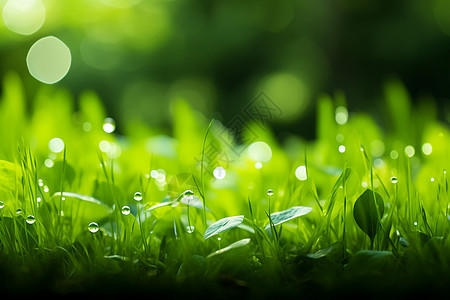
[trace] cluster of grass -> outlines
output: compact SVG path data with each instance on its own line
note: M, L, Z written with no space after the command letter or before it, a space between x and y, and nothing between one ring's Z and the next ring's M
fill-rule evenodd
M81 93L76 102L67 91L43 86L28 107L18 76L11 74L5 78L0 108L0 286L5 293L35 292L68 293L130 293L147 292L169 296L213 294L219 296L247 295L257 298L298 294L358 293L364 291L382 296L405 295L419 290L434 294L444 290L450 266L448 178L450 134L447 126L436 119L437 111L430 100L412 108L405 89L396 81L387 82L385 90L385 128L381 129L368 114L347 112L342 94L320 97L317 110L317 139L311 142L292 135L279 143L269 128L249 121L238 145L221 121L210 122L181 99L171 104L173 127L168 131L152 129L139 122L120 124L121 134L114 132L114 122L107 118L100 100L91 92ZM247 140L262 142L262 147L248 147ZM215 167L223 167L221 176L213 176Z

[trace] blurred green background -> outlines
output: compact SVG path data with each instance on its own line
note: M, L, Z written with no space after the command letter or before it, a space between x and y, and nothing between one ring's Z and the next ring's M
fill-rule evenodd
M286 132L297 133L307 138L315 137L316 100L323 93L333 94L342 90L341 102L347 103L350 111L368 111L383 123L386 118L383 106L384 83L391 78L401 79L414 102L434 102L435 112L441 120L449 121L450 43L450 0L406 0L392 1L358 0L313 1L265 0L203 0L199 1L167 0L40 0L45 8L45 20L42 26L32 34L22 35L9 30L5 24L4 7L8 1L0 0L3 16L0 26L0 75L2 79L10 71L17 72L23 82L29 107L37 92L44 84L33 78L28 71L25 59L30 48L38 39L51 35L58 37L69 47L72 55L72 64L67 76L54 85L66 89L76 98L85 90L93 90L104 102L108 115L116 120L118 133L127 122L141 120L150 126L170 131L170 106L175 99L184 99L208 118L215 116L226 125L237 115L263 90L282 111L281 115L273 119L271 125L280 137Z

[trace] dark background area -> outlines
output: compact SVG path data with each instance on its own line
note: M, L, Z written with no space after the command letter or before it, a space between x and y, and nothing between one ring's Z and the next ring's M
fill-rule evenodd
M284 112L280 118L273 120L272 125L277 133L290 132L312 139L315 134L315 103L322 92L332 95L338 90L345 94L349 111L366 111L381 119L383 112L383 85L388 78L399 78L404 84L414 101L436 101L440 119L445 120L448 116L450 69L450 2L445 0L422 1L418 0L381 1L369 0L354 1L348 0L326 1L253 0L151 1L129 1L95 0L91 1L42 1L47 9L45 23L36 33L24 36L11 32L2 24L0 30L1 77L10 71L18 72L24 82L30 105L37 90L43 85L28 73L25 58L29 48L39 38L50 35L58 37L68 45L72 54L72 66L66 77L54 85L69 89L75 97L87 89L94 90L104 101L109 115L116 119L119 131L130 120L140 119L151 126L170 129L170 104L174 99L183 98L208 117L215 116L226 124L242 111L260 91L264 91Z

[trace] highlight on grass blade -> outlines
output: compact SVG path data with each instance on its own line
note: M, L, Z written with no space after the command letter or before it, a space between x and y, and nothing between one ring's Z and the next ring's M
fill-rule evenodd
M207 239L212 236L223 232L233 228L236 227L242 223L244 219L244 215L238 215L240 216L236 216L224 218L217 221L208 227L204 235L204 239Z
M283 211L270 214L270 219L274 226L278 225L293 219L307 214L311 212L312 208L311 207L301 206L295 206ZM265 229L266 229L270 228L270 224L266 224Z

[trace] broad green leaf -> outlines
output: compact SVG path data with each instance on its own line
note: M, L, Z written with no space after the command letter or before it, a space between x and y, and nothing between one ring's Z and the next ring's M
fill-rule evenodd
M270 218L272 222L275 226L281 224L290 220L309 213L312 211L312 207L299 206L295 206L286 210L279 212L274 213L270 215ZM270 224L269 224L264 228L266 229L270 228Z
M191 196L189 197L182 197L180 201L182 203L199 209L203 209L203 203L201 199L197 196ZM207 208L206 206L206 210L209 211L211 211Z
M209 258L210 258L216 255L224 253L230 251L230 250L242 247L248 244L251 240L250 238L245 238L229 245L230 246L225 247L214 252L213 252L206 257Z
M356 201L354 207L353 214L356 222L361 229L368 235L371 240L376 236L377 227L384 212L384 203L382 197L377 193L369 189L367 189ZM375 194L376 204L374 198ZM377 211L377 206L378 208L378 214Z
M70 192L62 192L64 193L56 192L50 199L57 208L61 207L63 211L65 216L70 216L74 219L81 222L93 221L101 219L107 216L112 212L112 209L107 205L101 201L93 197ZM65 200L61 201L61 195Z
M238 226L239 225L243 222L244 216L241 215L237 216L229 217L221 219L209 226L205 232L204 236L204 240L212 236L223 232Z

